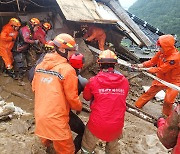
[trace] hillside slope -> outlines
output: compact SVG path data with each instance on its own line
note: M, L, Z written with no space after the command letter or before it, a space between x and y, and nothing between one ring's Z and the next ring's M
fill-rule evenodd
M172 34L176 34L180 40L180 10L179 12L180 6L180 0L150 0L137 0L129 9L128 11L134 14L141 19L146 21L150 24L157 28L159 28L162 32Z

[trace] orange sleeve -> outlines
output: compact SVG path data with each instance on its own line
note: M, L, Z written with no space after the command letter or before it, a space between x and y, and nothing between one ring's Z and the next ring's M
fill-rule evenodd
M79 98L78 93L78 79L76 73L74 69L71 70L66 73L65 79L63 84L64 90L65 95L67 100L69 104L71 109L79 111L83 110L82 109L82 104Z
M159 52L158 52L153 56L155 57L153 57L149 60L144 62L143 65L145 67L152 67L156 65L159 60L159 57L161 53Z
M169 60L167 61L162 65L159 67L154 67L149 69L148 72L153 73L162 72L160 73L165 73L171 70L172 69L173 69L178 66L177 65L178 62L174 60Z
M9 42L13 40L13 39L10 35L9 37L9 33L11 33L10 29L8 28L10 27L4 27L1 33L1 39L4 41L8 41Z

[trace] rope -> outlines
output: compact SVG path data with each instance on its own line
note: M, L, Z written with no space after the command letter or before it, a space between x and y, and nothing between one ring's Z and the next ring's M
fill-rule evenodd
M7 4L17 1L15 0L11 0L13 1L5 2L0 1L1 4Z

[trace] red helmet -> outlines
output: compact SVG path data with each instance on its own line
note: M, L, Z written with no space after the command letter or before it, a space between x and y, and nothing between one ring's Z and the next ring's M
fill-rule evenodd
M76 53L72 54L73 55L69 58L69 62L73 68L80 69L83 67L85 60L83 54L79 53Z
M39 19L37 18L31 18L30 21L31 24L35 26L35 25L39 25L40 23Z
M77 51L78 47L78 46L75 41L73 37L71 35L64 33L62 33L58 35L54 38L53 43L60 49L67 49L71 51Z
M102 51L99 55L99 59L96 61L99 63L104 63L107 64L105 63L111 64L109 63L116 64L117 62L117 58L116 54L112 51L108 49L109 50L106 50Z

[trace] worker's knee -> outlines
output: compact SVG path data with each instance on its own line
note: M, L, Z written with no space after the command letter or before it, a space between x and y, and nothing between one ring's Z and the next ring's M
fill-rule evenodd
M86 154L90 153L89 154L93 153L94 150L96 146L96 144L98 140L98 138L96 137L91 133L87 127L88 126L86 126L83 137L82 142L82 153L84 154L88 153Z
M51 142L53 141L49 141L51 140L45 138L39 137L41 141L41 142L44 146L49 147Z
M55 150L57 154L74 154L75 153L75 149L72 137L66 140L53 140L53 145Z
M170 115L172 111L172 108L173 104L172 103L168 103L164 102L163 107L162 113L166 116L169 116Z
M105 152L109 154L121 154L118 141L120 140L118 139L115 140L107 143L106 144Z
M165 102L169 104L173 104L174 103L176 98L178 94L178 91L177 90L169 89L168 91L167 89L166 95L164 101Z

